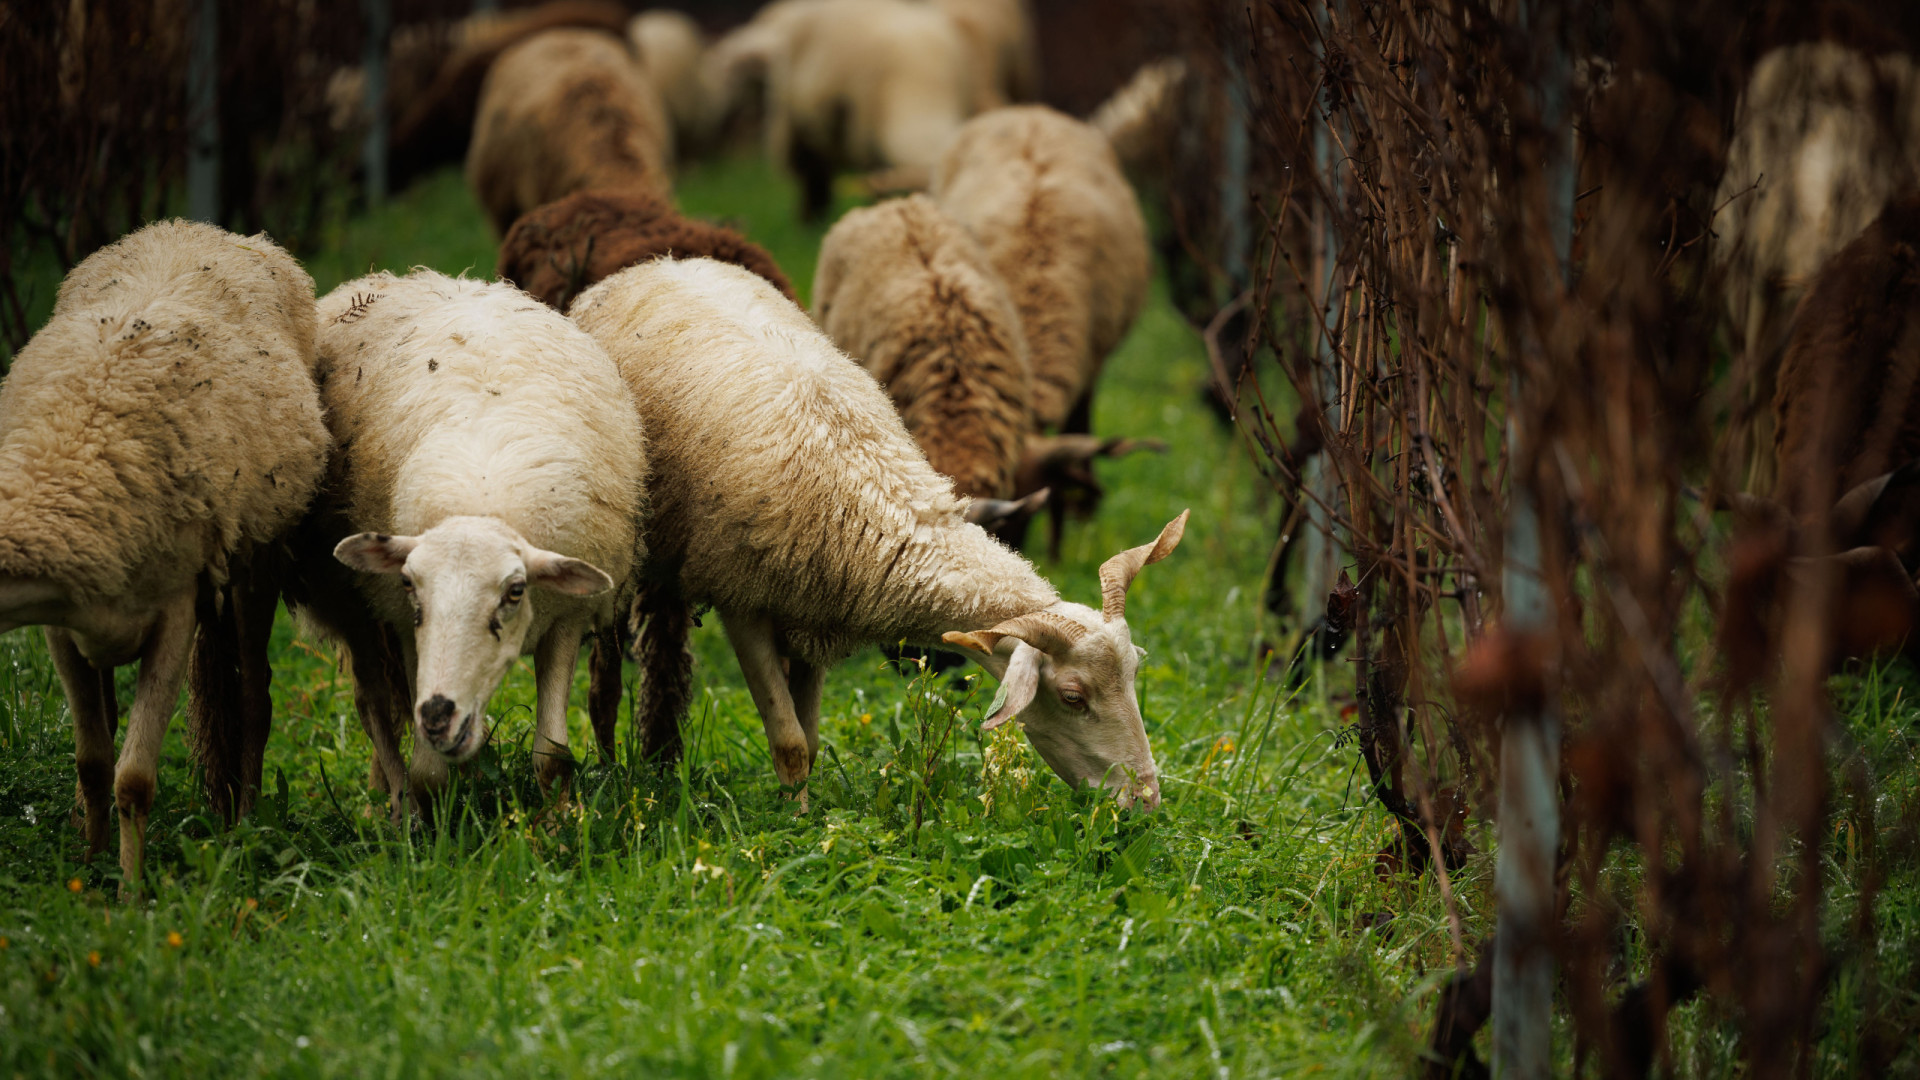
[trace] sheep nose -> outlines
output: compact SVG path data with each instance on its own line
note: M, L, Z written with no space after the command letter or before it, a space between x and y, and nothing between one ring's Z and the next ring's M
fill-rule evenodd
M454 702L442 695L436 694L419 706L418 713L424 731L430 739L437 740L443 738L456 711Z

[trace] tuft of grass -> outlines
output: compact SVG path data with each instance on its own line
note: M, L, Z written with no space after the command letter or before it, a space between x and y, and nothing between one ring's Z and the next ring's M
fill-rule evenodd
M259 812L230 831L208 819L183 742L169 740L153 819L148 899L119 904L111 856L85 863L66 817L73 791L67 712L37 630L0 636L0 1074L292 1075L1027 1076L1404 1075L1415 1067L1436 987L1453 963L1447 920L1433 881L1375 874L1393 825L1363 797L1353 751L1335 746L1343 665L1330 665L1302 692L1287 691L1258 660L1260 581L1276 516L1237 442L1198 401L1205 352L1159 289L1104 376L1095 430L1165 439L1171 449L1102 465L1110 495L1096 520L1070 527L1061 561L1040 566L1072 599L1098 596L1098 562L1194 509L1183 547L1136 580L1127 611L1144 660L1138 690L1163 776L1164 807L1145 817L1060 783L1021 740L980 736L991 679L901 678L875 650L856 655L829 675L810 813L800 817L774 780L757 714L716 624L695 632L697 690L683 763L666 770L600 760L579 707L569 719L579 770L570 804L549 805L532 779L530 664L516 664L490 711L499 721L495 747L460 775L439 821L396 832L366 784L370 755L338 657L282 620L274 635L276 721ZM421 265L491 277L493 237L454 170L341 227L309 266L322 290L371 269ZM1864 1016L1914 1017L1920 886L1909 863L1882 884L1873 950L1842 968L1818 1062L1823 1073L1847 1073ZM758 160L696 164L679 185L689 212L729 219L772 250L805 296L822 227L794 224L792 185ZM1905 669L1846 683L1845 727L1885 824L1916 799L1914 687ZM1698 1075L1736 1072L1733 1020L1698 1004L1675 1014L1676 1066ZM1470 949L1492 929L1490 856L1478 855L1453 878ZM1831 929L1838 936L1864 874L1840 837L1833 843Z

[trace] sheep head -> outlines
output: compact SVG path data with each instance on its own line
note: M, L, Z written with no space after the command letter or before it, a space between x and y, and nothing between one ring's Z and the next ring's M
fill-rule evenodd
M611 577L589 563L535 547L505 523L490 517L452 517L413 537L360 532L336 545L335 557L348 566L367 573L398 575L412 608L416 739L455 763L470 758L487 741L485 706L524 646L533 617L534 598L528 590L535 586L578 596L594 595L613 586Z
M1189 514L1185 512L1165 527L1155 542L1119 553L1102 565L1103 610L1064 602L1002 622L986 631L945 633L943 640L966 651L1000 678L1002 689L982 727L993 729L1018 715L1031 743L1056 774L1072 786L1101 786L1112 790L1123 808L1138 800L1150 811L1160 804L1158 773L1137 700L1136 675L1145 650L1133 645L1124 612L1126 589L1141 567L1164 558L1179 544Z

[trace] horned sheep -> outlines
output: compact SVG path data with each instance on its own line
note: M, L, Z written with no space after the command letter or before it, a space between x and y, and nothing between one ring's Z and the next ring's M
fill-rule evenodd
M622 38L589 30L551 30L535 36L503 52L483 82L467 163L468 180L501 234L522 214L573 192L590 189L630 188L668 196L671 192L672 135L664 108Z
M320 301L319 353L324 404L340 450L324 493L301 536L301 607L307 618L347 646L382 780L400 814L403 776L393 730L403 712L413 722L414 752L407 781L422 802L445 784L448 764L471 757L487 741L486 705L515 657L530 651L536 668L535 753L543 787L565 777L572 764L566 733L567 701L583 635L609 626L618 605L614 583L629 579L640 550L637 532L646 465L641 426L618 371L600 347L566 319L511 287L417 271L404 278L382 273L345 283Z
M660 259L624 270L578 298L571 316L608 348L632 389L651 437L649 557L640 589L680 605L710 604L718 611L767 731L776 774L784 785L804 785L819 744L818 725L824 670L866 642L958 645L1000 679L1007 696L986 723L988 727L1020 714L1032 743L1064 780L1112 787L1121 803L1160 801L1157 773L1133 683L1142 652L1133 646L1124 612L1127 586L1141 567L1170 553L1184 531L1184 513L1153 542L1119 554L1102 566L1102 611L1063 601L1031 565L965 520L952 484L929 466L877 384L765 281L729 263ZM677 716L648 708L643 718L648 747L670 753L677 744Z
M320 480L330 445L313 380L315 321L312 280L294 259L263 235L244 238L205 224L171 221L148 226L87 257L63 281L50 320L19 353L0 393L0 630L42 624L74 718L78 785L90 851L106 844L108 794L120 812L120 862L128 889L137 888L161 747L193 649L195 671L239 667L252 706L265 702L266 638L276 596L269 584L245 593L226 587L229 577L258 580L259 562L305 509ZM246 762L202 754L216 801L243 813L257 785L269 714L210 716L200 705L192 710L202 741L225 738L210 727L243 722ZM114 765L114 668L139 660L140 673L123 750ZM195 633L201 607L232 616L237 605L249 610L238 656L205 656L204 651L234 644L219 633Z
M587 287L629 265L660 256L708 257L738 264L762 276L797 304L792 285L768 252L732 230L682 216L666 200L642 190L578 192L530 211L514 223L502 242L497 273L557 310L565 311L573 298Z

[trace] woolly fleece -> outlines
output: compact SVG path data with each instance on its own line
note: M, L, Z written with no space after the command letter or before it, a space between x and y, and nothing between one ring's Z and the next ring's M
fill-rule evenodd
M469 182L500 233L528 210L577 191L595 188L630 188L665 195L671 194L672 132L655 88L644 77L623 39L591 30L546 31L505 51L489 72L483 85L466 166Z
M226 560L245 546L274 540L305 509L322 475L330 445L313 382L315 323L312 280L296 261L264 235L243 238L209 225L177 220L150 225L89 256L62 282L53 315L17 356L0 392L0 573L59 581L78 603L154 599L189 588L205 568L224 581Z
M1058 428L1091 390L1106 356L1121 342L1144 302L1150 269L1145 225L1134 194L1107 139L1095 128L1044 106L1021 106L987 112L967 122L949 146L933 176L934 200L978 239L1007 286L1021 317L1032 360L1034 420L1042 428Z
M950 481L933 470L874 379L837 349L796 307L764 280L736 266L705 259L661 260L625 269L590 289L574 303L573 318L607 347L631 387L649 431L651 459L647 581L723 611L769 614L793 653L816 665L832 664L862 644L901 640L936 645L944 631L989 625L1055 604L1058 594L1025 560L965 521Z
M1012 497L1025 437L1031 425L1031 372L1018 312L981 247L928 197L917 195L848 212L828 233L821 247L814 288L815 320L839 346L861 362L887 388L903 420L935 470L952 479L958 493L972 498Z

